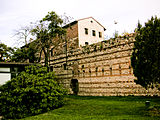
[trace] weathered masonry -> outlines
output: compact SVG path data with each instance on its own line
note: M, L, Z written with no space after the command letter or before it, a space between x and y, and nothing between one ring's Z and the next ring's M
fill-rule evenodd
M63 79L62 82L66 87L70 89L71 93L73 92L78 94L79 95L103 96L116 96L139 95L160 95L160 91L156 89L152 90L152 89L147 90L134 82L135 76L134 78L133 71L131 65L131 60L130 60L135 39L135 35L134 34L130 34L114 39L112 39L81 47L68 51L67 54L63 53L60 54L50 58L50 64L56 72L59 77ZM78 85L79 90L75 91L72 89L74 85ZM74 81L79 83L73 84ZM77 86L74 87L77 88Z

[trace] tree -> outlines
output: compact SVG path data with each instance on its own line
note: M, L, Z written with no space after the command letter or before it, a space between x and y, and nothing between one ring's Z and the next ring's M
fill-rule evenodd
M11 60L13 62L22 62L26 61L28 57L27 56L27 51L24 49L16 48L15 52L14 52L12 57Z
M24 47L20 48L17 48L15 52L14 50L12 57L11 56L11 61L18 62L24 62L28 60L29 60L30 63L34 63L37 62L38 57L37 59L36 54L37 50L35 48L35 43L33 42L29 44Z
M29 26L21 27L20 29L16 30L14 30L15 33L13 37L16 37L19 45L20 44L26 45L30 43L32 39L30 38L31 34L31 29L32 29L31 25Z
M148 21L143 28L139 22L138 25L138 26L136 30L136 34L134 46L132 55L131 60L131 62L133 69L134 74L137 78L136 83L141 85L147 89L148 88L152 88L156 87L160 89L160 85L159 87L160 81L160 19L152 17L150 21L149 19Z
M6 45L2 43L0 43L0 59L1 63L3 61L10 61L12 55L14 51L14 49L10 47L9 47Z
M74 20L74 18L70 16L65 13L59 17L63 20L62 27L68 24L72 21Z
M36 27L32 30L32 34L37 36L36 41L35 41L40 52L40 58L42 53L43 51L44 57L45 65L48 69L49 65L50 51L51 47L53 48L57 46L62 40L62 36L66 33L65 29L63 29L61 25L62 25L63 21L56 13L52 11L53 12L48 12L48 14L41 20L40 21L38 25L36 25Z
M17 38L18 46L19 44L24 45L20 48L15 48L15 50L12 57L11 61L18 62L25 62L29 60L29 62L33 63L38 61L36 60L38 59L36 55L37 51L37 49L35 47L35 42L33 42L33 36L31 36L31 33L32 27L36 24L31 22L30 25L19 28L21 29L14 30L15 33L13 37L16 37Z

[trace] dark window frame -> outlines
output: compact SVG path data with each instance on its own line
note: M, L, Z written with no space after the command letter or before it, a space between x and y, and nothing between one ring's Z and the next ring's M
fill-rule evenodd
M102 38L102 32L99 32L99 38Z
M85 34L88 35L88 28L84 28L85 30Z
M96 36L96 31L94 30L92 30L92 36Z

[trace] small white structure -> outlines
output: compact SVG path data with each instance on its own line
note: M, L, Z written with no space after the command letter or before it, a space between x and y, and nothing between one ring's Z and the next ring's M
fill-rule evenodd
M0 67L0 85L5 84L7 81L11 80L11 72L9 71L11 71L10 68L11 67Z
M18 74L19 73L25 70L25 66L31 65L31 63L16 63L12 62L14 63L10 62L0 62L0 85L2 85L6 83L8 81L12 79L12 78L17 76Z

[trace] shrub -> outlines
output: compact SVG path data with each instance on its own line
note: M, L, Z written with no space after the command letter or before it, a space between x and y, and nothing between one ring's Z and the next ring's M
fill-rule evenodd
M47 73L47 69L46 67L36 66L27 66L25 72L21 72L17 77L12 79L12 80L7 82L4 86L0 86L0 114L6 119L13 119L22 118L27 116L39 114L59 107L63 105L64 101L63 97L66 92L66 90L62 88L57 81L55 76L53 72L51 72Z

